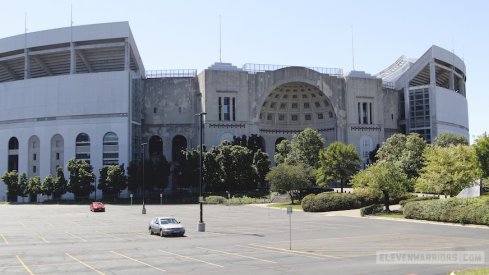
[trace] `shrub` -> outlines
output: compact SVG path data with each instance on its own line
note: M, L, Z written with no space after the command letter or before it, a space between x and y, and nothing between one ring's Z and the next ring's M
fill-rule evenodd
M227 200L227 199L221 196L207 196L209 197L205 197L205 202L208 204L224 204Z
M487 199L477 198L449 198L451 199L441 200L415 201L407 203L404 207L403 212L405 218L425 220L448 222L466 224L476 224L489 225L489 202Z
M303 198L301 205L304 211L309 212L325 212L330 211L341 210L354 209L360 207L360 204L357 198L354 194L346 193L341 193L325 192L317 195L311 194Z
M424 197L416 197L412 198L404 199L400 201L399 200L399 204L403 207L409 202L417 201L421 201L430 200L438 199L438 197L434 196L426 196Z
M368 206L374 204L380 204L384 203L384 201L383 194L381 197L377 197L373 196L372 195L367 193L365 194L359 194L355 193L357 196L362 206ZM400 201L414 198L418 197L416 195L408 193L398 196L391 196L389 199L389 203L390 205L394 205L400 203Z
M384 206L381 204L373 204L368 206L360 208L360 213L362 217L367 215L371 215L383 212L384 210Z

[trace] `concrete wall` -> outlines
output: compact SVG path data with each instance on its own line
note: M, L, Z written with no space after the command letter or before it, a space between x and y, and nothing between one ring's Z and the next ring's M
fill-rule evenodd
M468 106L466 98L460 94L444 88L436 87L434 91L436 106L436 120L432 122L436 128L437 135L444 133L452 133L462 135L468 140L469 140Z
M39 174L42 179L49 174L51 169L51 137L57 134L63 135L64 143L64 154L63 158L65 163L75 157L75 138L80 133L85 133L89 135L91 144L90 150L91 158L91 164L98 179L98 169L102 166L103 136L108 132L115 132L119 139L119 163L126 163L126 168L129 161L129 125L128 121L129 103L129 72L109 72L105 73L67 75L0 83L0 118L0 173L7 171L8 142L11 137L16 137L19 141L19 173L28 172L28 155L27 146L29 138L34 135L38 136L40 141ZM0 199L4 190L0 188ZM65 166L65 175L68 175Z

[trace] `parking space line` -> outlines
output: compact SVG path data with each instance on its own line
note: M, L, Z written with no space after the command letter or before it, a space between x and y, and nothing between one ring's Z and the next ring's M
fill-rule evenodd
M0 234L0 237L3 239L4 243L8 245L9 243L3 234Z
M113 234L102 232L97 230L96 232L99 233L106 235L113 238L121 240L125 240L126 239L117 236Z
M17 254L16 256L18 260L21 264L26 270L29 274L33 275L34 274L30 269Z
M98 273L99 274L104 275L106 274L98 270L84 262L71 255L70 254L65 252L65 254L74 260L88 268Z
M200 249L212 251L228 255L230 255L245 258L247 258L260 261L272 263L278 263L276 262L262 259L250 256L243 255L236 253L229 252L212 249L201 247L196 247Z
M188 256L178 254L166 251L159 249L158 250L158 251L179 257L191 260L192 261L194 261L204 263L209 265L216 266L221 268L225 267L224 266L216 264L202 260Z
M77 238L85 242L87 241L87 240L79 236L73 234L66 231L65 233L73 237L73 238Z
M48 241L38 233L35 234L39 237L37 238L41 239L43 242L48 243L50 242Z
M249 244L249 246L254 247L258 247L266 249L280 251L287 252L291 252L295 254L307 255L311 255L313 256L331 258L338 259L342 259L342 257L335 256L329 255L320 254L309 252L294 250L289 250L280 248L264 246L259 245L255 244Z
M167 271L160 268L156 267L152 265L141 261L125 255L114 251L109 251L112 253L128 259L139 263L144 265L155 269L160 271L164 272Z

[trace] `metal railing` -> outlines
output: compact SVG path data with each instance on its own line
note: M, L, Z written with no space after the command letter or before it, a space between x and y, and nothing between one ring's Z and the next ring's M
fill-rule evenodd
M243 65L242 69L250 73L254 73L277 70L288 67L303 67L305 66L293 66L283 65L263 64L259 64L247 63ZM342 77L343 75L343 70L339 68L335 68L313 67L306 67L307 68L318 72L323 74L327 74L333 76Z
M395 89L395 83L393 82L383 81L383 87L386 88L391 89Z
M155 78L174 77L194 77L198 74L196 69L173 69L171 70L146 70L145 73L146 78Z

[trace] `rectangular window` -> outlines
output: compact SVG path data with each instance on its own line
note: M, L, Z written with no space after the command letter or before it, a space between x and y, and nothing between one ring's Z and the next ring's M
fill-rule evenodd
M318 113L317 115L318 119L322 120L323 118L323 113Z
M292 105L291 105L293 109L297 109L298 107L298 103L292 103Z
M154 114L158 113L157 112L157 110L156 106L153 110Z
M234 96L232 99L232 111L233 121L237 120L236 119L236 101Z
M285 109L286 107L286 103L281 103L280 105L280 109Z
M228 121L230 120L230 97L224 97L223 104L223 120Z
M35 161L37 158L37 154L33 154L33 160Z
M373 124L372 108L372 103L369 103L369 110L370 114L369 121L370 119L370 124Z
M56 160L59 160L60 158L60 153L56 153Z
M291 119L293 120L291 121L297 121L298 119L298 115L292 115Z
M360 124L362 123L361 116L362 116L361 111L361 104L359 101L358 106L358 123Z
M285 117L285 115L284 114L280 114L279 116L279 120L282 121L284 121Z
M307 121L311 120L311 114L306 114L305 116L305 120L309 120Z
M367 103L363 102L365 103L362 103L362 123L364 124L368 124L367 115Z
M37 167L35 166L34 165L32 170L34 174L35 173L37 172Z
M218 100L218 119L221 120L222 120L222 110L221 97L219 97Z
M304 102L304 108L310 108L310 104L306 102L305 104Z

